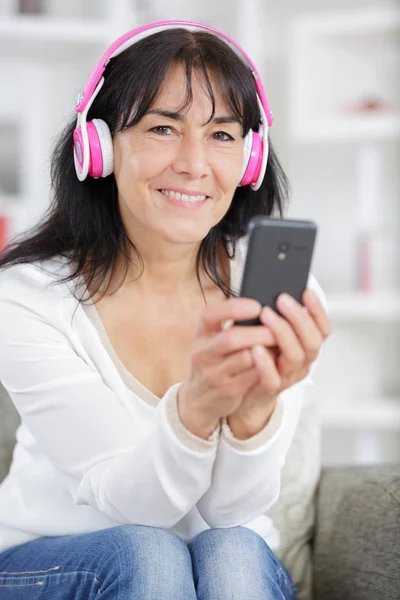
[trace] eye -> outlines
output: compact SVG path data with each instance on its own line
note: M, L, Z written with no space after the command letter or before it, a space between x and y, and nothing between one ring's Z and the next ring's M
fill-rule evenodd
M172 131L170 127L168 126L157 126L155 127L150 129L150 131L158 134L163 136L170 135L171 131Z
M230 135L225 132L221 131L220 131L213 134L216 138L217 139L221 141L234 141L234 138Z

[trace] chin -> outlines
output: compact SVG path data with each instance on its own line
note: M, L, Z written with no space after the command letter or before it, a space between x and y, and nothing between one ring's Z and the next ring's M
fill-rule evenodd
M196 223L191 226L181 227L175 226L168 230L163 232L164 233L163 237L165 237L169 241L180 244L193 244L200 243L207 235L209 231L213 225L209 226L200 226Z

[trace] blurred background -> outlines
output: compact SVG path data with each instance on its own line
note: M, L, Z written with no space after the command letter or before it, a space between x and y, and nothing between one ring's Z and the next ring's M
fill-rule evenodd
M240 42L256 63L262 75L274 116L271 137L292 185L292 200L286 218L312 219L319 229L312 270L327 295L334 332L323 350L312 393L317 396L322 422L322 453L324 465L400 462L400 47L400 3L394 0L68 0L0 0L0 249L12 237L37 221L49 205L49 159L57 132L73 114L77 96L102 52L121 34L146 21L162 19L191 19L220 28Z

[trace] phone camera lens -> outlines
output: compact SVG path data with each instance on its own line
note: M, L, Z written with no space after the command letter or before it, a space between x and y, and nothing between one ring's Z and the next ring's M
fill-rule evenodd
M283 243L280 243L279 248L278 248L280 252L286 252L288 251L290 246L289 243L285 242L281 242Z

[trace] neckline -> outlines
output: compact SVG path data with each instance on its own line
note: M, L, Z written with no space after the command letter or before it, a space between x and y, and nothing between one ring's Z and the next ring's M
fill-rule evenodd
M89 318L96 329L103 346L114 364L127 387L146 401L150 405L155 406L159 403L160 398L143 385L125 366L123 362L121 361L112 344L100 315L97 310L95 305L89 299L86 304L81 306Z
M125 384L129 389L141 398L148 404L154 407L158 405L161 400L161 398L152 392L135 377L126 367L117 354L107 332L104 324L96 308L90 299L84 304L79 304L94 326L99 336L101 342ZM230 259L230 284L231 288L235 293L239 293L241 279L245 256L244 248L241 242L243 238L237 242L235 255L233 259Z

